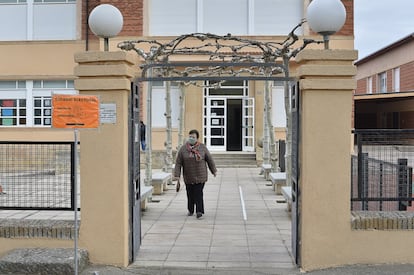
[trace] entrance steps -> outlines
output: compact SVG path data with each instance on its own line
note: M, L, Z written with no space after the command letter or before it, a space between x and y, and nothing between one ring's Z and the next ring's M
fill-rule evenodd
M256 153L252 152L210 152L214 160L217 167L257 167L256 157Z

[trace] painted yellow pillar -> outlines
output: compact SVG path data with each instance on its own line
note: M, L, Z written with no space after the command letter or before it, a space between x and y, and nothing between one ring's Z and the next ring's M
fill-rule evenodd
M128 168L128 117L129 105L128 100L130 93L130 81L135 75L136 58L132 53L120 52L83 52L75 55L75 61L79 64L75 68L75 75L79 77L75 82L75 88L82 94L99 96L100 104L106 103L116 107L116 115L108 122L101 124L100 128L95 130L80 130L81 151L80 155L81 179L81 222L79 240L80 246L88 250L91 262L96 263L124 266L128 266L129 244Z
M352 92L356 87L356 82L353 78L357 71L352 62L357 58L357 52L352 50L304 50L297 56L296 60L299 64L297 73L300 79L301 101L300 156L299 155L301 200L300 213L301 211L300 230L301 246L300 250L302 269L310 270L342 264L341 251L349 240L343 237L350 234L350 159Z

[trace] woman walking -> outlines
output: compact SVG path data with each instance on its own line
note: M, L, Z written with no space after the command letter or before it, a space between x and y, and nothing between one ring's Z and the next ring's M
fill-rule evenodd
M188 202L187 206L188 210L188 216L192 216L195 209L197 219L201 219L204 213L203 190L205 183L208 179L207 166L213 175L216 176L217 169L211 155L206 146L198 141L199 137L199 132L196 130L191 130L189 133L188 141L181 147L177 155L174 173L175 180L180 178L182 168L183 172L183 176L186 187L187 197Z

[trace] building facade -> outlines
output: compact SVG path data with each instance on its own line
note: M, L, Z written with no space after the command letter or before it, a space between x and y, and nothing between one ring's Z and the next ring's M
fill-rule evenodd
M356 62L357 70L357 87L354 97L354 125L356 129L414 129L414 34L410 34L386 47Z
M88 14L99 4L112 4L120 10L124 18L124 26L119 36L110 40L110 51L120 50L115 46L121 41L149 38L167 42L182 34L198 32L205 33L228 34L263 41L283 41L286 36L305 16L309 0L295 0L291 1L271 0L264 1L250 0L233 0L229 1L209 0L181 0L177 1L145 0L100 1L96 0L10 0L0 4L0 23L11 27L0 30L0 59L2 63L0 70L0 88L1 112L0 127L4 128L7 138L17 138L24 131L42 139L46 137L53 139L71 139L71 134L50 128L51 118L50 96L54 93L76 93L73 83L74 53L84 51L103 50L103 44L89 29L87 23ZM212 151L228 151L257 152L257 142L263 135L264 81L239 81L224 84L220 89L204 88L193 86L186 86L185 119L185 131L195 128L200 130L203 140ZM154 150L163 150L166 137L165 104L165 82L154 83L152 87L152 146ZM272 91L272 120L277 140L284 138L286 125L283 84L275 82ZM332 49L353 49L353 0L342 0L347 10L347 17L345 25L339 32L332 36L330 45ZM172 106L173 148L177 145L179 88L172 85ZM322 39L319 35L311 32L306 24L296 32L302 38ZM142 88L142 120L146 122L146 84ZM295 76L295 63L292 59L290 75ZM320 44L309 47L321 48ZM198 61L188 57L188 61Z

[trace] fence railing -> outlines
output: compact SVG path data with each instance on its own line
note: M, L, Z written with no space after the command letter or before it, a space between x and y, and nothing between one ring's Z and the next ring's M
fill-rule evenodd
M413 198L412 184L413 180L414 152L414 130L374 129L376 130L354 130L356 141L356 155L353 155L351 161L351 210L376 211L404 211L411 210Z
M75 147L73 142L3 142L0 142L0 184L2 191L0 195L0 209L67 210L74 210L74 179L75 175L74 166L74 153Z

